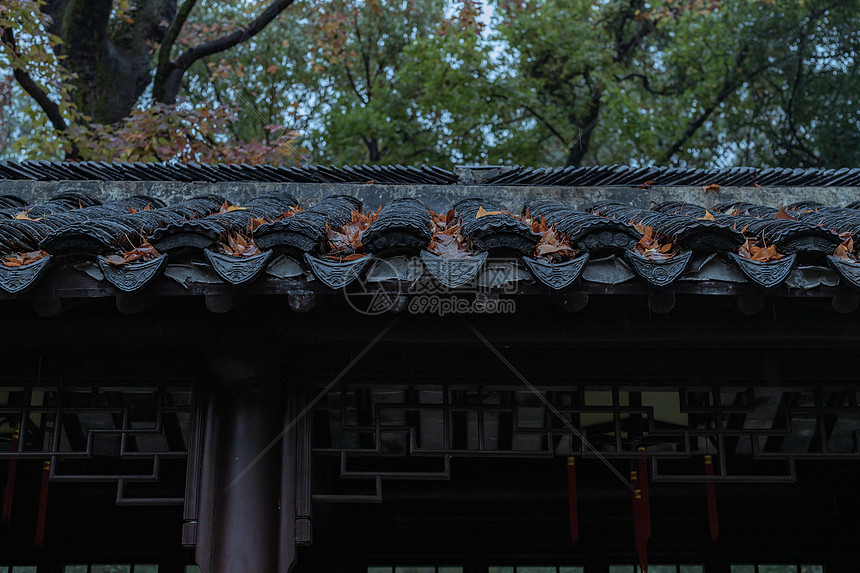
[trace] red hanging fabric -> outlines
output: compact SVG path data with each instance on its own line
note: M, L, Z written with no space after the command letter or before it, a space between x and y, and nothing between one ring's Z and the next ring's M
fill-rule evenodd
M15 482L17 470L17 458L10 458L8 467L2 518L3 523L9 523L11 519L11 512L15 486ZM10 443L10 451L14 453L18 450L20 431L17 427L12 432Z
M570 532L571 538L573 545L577 545L579 541L578 506L577 481L575 460L572 456L567 458L568 486L569 508Z
M40 547L43 545L45 532L48 492L51 462L47 460L43 464L41 480L36 530L34 545Z
M639 485L641 490L644 507L644 519L647 539L651 538L651 520L650 503L649 476L647 468L647 460L643 457L638 460L638 469ZM639 452L644 453L646 449L641 446L637 448Z
M715 489L715 483L709 480L706 484L707 499L710 534L712 542L716 543L719 536L719 525ZM705 455L704 459L705 469L705 473L708 477L714 475L712 455Z
M648 568L647 547L648 535L645 522L645 510L640 483L637 471L633 470L630 474L631 485L633 489L632 500L634 524L634 543L638 558L638 563L641 573L647 573Z

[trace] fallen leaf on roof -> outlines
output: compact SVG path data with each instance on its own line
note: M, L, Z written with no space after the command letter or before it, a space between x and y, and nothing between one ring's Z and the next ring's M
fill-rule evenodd
M25 266L41 259L49 255L44 251L31 251L33 252L18 253L4 257L1 262L4 266L12 268Z
M842 236L843 242L836 247L833 256L844 261L854 263L858 262L854 254L854 249L853 238L850 232L839 233L841 238Z
M503 212L499 211L486 211L483 207L479 207L479 209L477 213L476 218L479 219L485 216L501 214Z
M123 252L120 254L112 254L105 257L107 262L115 266L119 266L131 263L140 263L149 261L157 258L161 255L149 242L144 239L139 246Z
M329 250L324 256L343 262L364 256L364 246L361 240L362 234L378 217L381 207L376 212L362 213L358 211L352 211L349 221L339 228L333 229L326 225Z
M461 223L452 208L445 214L437 214L431 210L431 228L432 236L427 248L428 251L445 258L465 258L472 253L470 241L461 233Z
M26 220L39 221L42 219L40 218L33 218L29 217L29 209L27 209L17 214L15 217L16 220Z
M508 214L526 224L534 232L540 234L541 238L537 244L533 253L536 258L541 258L550 263L560 263L573 259L579 252L571 245L568 236L548 224L545 217L538 219L531 216L527 209L523 216L515 216L508 212Z
M797 219L788 213L786 211L784 207L781 207L774 217L777 219L787 220L791 220L796 221Z
M702 187L704 192L717 192L721 189L720 185L716 184L709 184Z
M258 227L268 222L264 217L256 218L252 217L249 226L250 231L252 232Z
M778 252L776 245L759 245L757 239L752 239L748 238L745 242L738 250L738 254L741 256L757 262L767 262L779 260L785 256Z
M634 227L643 235L632 250L644 257L654 261L664 261L673 258L675 254L675 244L668 236L659 236L653 228L647 225L633 222Z
M252 237L247 237L235 231L229 231L223 236L219 242L219 246L222 252L231 256L242 257L250 257L258 254L261 252Z

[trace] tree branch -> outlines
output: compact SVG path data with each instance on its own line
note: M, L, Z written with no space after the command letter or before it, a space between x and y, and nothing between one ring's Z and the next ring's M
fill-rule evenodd
M538 120L543 123L550 133L560 141L562 145L566 145L566 138L554 127L553 123L549 121L539 113L526 104L522 104L522 107Z
M643 88L648 92L654 95L660 95L664 96L677 95L681 92L676 89L657 89L651 87L649 78L645 75L640 73L629 73L623 77L616 76L616 78L619 82L623 82L629 79L637 78L642 80Z
M185 0L180 7L165 36L159 48L156 71L153 87L153 96L158 101L164 100L167 79L173 64L170 60L170 54L175 43L197 0Z
M14 77L28 95L30 95L42 109L46 114L55 130L59 131L63 131L67 129L67 125L63 117L58 104L54 103L25 70L15 67L13 70ZM2 31L2 41L16 56L20 56L17 51L12 28L4 28Z
M688 124L681 136L672 144L662 157L662 162L667 163L702 126L722 102L735 92L738 87L770 67L771 63L766 62L739 78L727 77L712 103L694 120ZM750 50L748 44L741 49L735 61L734 69L741 68Z
M193 63L204 57L227 50L255 36L277 17L284 10L292 4L295 0L275 0L253 21L230 35L206 42L187 50L174 61L169 61L169 50L166 64L161 64L162 56L159 52L159 69L156 74L157 80L160 74L160 85L158 81L154 87L155 99L163 103L171 104L175 102L179 89L182 76ZM190 4L189 11L196 0L186 0L180 11ZM184 21L178 26L180 30Z
M588 103L586 116L581 123L584 123L584 127L576 122L575 118L571 117L571 123L582 129L579 134L576 141L571 142L566 162L567 166L579 167L588 150L591 137L593 133L593 128L595 124L600 117L600 105L603 94L600 90L592 87L591 98ZM571 145L574 143L578 143L578 145ZM588 85L591 87L590 80Z
M349 83L353 90L356 94L361 102L365 104L369 103L369 98L366 98L360 91L352 75L348 62L344 62L344 67L347 78Z

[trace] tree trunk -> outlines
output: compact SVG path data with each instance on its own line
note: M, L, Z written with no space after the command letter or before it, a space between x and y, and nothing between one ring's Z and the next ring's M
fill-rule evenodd
M603 93L598 90L593 90L586 112L585 117L579 118L574 116L569 118L570 122L580 130L575 140L570 144L566 160L566 166L571 167L579 167L588 150L591 137L596 124L600 116L600 105Z
M49 31L63 40L56 50L67 58L62 63L75 77L71 81L74 88L72 95L79 111L98 123L113 123L127 117L151 80L151 51L154 45L162 40L167 29L167 24L173 20L176 9L176 0L152 0L134 3L138 9L128 14L134 22L122 21L111 30L110 21L113 0L51 0L43 8L52 20Z
M369 157L369 161L372 163L378 163L381 159L381 153L379 149L378 140L375 138L368 140L367 144Z

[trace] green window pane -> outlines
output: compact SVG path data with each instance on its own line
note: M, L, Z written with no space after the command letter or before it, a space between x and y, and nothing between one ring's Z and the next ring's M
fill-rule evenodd
M91 566L91 573L131 573L131 565L107 564L103 564L95 565L95 564Z
M755 565L731 565L731 573L755 573Z
M773 564L769 565L758 565L758 573L797 573L797 565L792 565Z
M584 571L583 567L560 567L559 569L559 573L583 573Z
M435 566L421 566L417 567L395 567L395 573L435 573Z
M634 566L630 565L609 565L609 573L634 573Z
M824 573L824 567L821 565L801 565L801 573Z
M437 569L437 573L463 573L463 567L438 567Z
M514 568L507 566L488 567L488 573L514 573Z
M133 573L158 573L158 566L153 564L135 564L133 568Z
M64 568L64 573L87 573L88 569L86 565L66 565Z
M12 573L37 573L37 566L13 566L12 569Z
M680 565L680 573L704 573L704 567L701 565Z
M648 568L649 573L677 573L677 569L676 565L649 565Z

